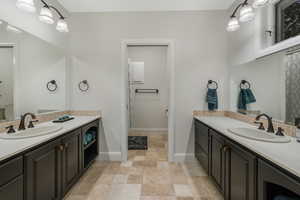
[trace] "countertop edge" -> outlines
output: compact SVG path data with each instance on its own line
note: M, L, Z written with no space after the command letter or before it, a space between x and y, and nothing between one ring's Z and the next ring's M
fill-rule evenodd
M67 128L63 130L61 130L62 132L58 134L53 136L46 139L42 139L38 142L35 142L34 144L27 146L5 156L0 157L0 163L5 162L16 156L18 156L17 155L39 146L48 141L51 141L56 139L57 138L61 137L66 134L78 128L88 124L92 122L97 120L101 120L103 118L100 116L74 116L77 117L88 117L91 119L86 119L85 122L81 123L78 123L78 125L75 125L70 128ZM40 123L43 124L51 123L51 121Z

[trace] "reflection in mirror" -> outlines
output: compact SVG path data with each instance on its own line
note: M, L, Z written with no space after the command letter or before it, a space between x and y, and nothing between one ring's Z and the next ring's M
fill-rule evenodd
M65 86L66 78L66 58L63 50L52 45L38 38L4 22L0 26L0 121L10 121L20 118L20 115L29 112L37 114L65 110L66 102L66 90ZM59 86L54 92L48 91L46 86L49 80L55 80Z
M300 35L300 20L299 16L300 8L300 0L273 0L266 6L260 10L262 30L265 31L264 38L262 38L262 41L265 41L263 48L266 48L275 44L292 38Z
M247 104L246 110L241 113L253 115L257 115L261 113L265 113L280 121L284 121L290 124L299 125L300 117L300 51L295 49L294 51L282 52L245 64L230 68L230 107L232 111L241 112L238 108L238 104L239 96L241 91L240 86L241 80L248 80L251 84L251 89L257 101Z

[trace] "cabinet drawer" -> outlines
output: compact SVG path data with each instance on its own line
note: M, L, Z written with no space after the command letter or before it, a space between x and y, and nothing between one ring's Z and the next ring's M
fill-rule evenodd
M23 200L23 176L19 176L8 183L0 187L0 199L7 200Z
M209 163L208 154L205 153L202 149L200 145L196 144L195 147L195 154L197 155L195 155L197 159L200 163L204 170L208 173L208 168L209 170L208 163Z
M3 185L13 179L22 174L23 174L23 159L22 157L18 157L18 158L13 159L1 165L0 166L0 186Z

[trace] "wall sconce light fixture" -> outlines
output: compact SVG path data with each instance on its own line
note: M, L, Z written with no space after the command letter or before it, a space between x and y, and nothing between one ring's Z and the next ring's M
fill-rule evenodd
M255 0L252 5L249 5L248 0L244 0L242 3L238 4L230 18L229 22L227 26L227 30L228 32L232 32L237 31L240 27L239 21L240 22L244 23L247 22L252 21L255 17L255 13L253 8L258 8L266 5L269 1L270 0ZM237 18L237 13L240 9L239 18Z
M60 32L65 33L69 32L68 25L66 21L65 22L65 18L59 10L55 7L47 3L43 0L39 0L42 2L43 6L40 11L39 18L40 21L47 24L53 24L55 21L53 17L53 15L52 10L56 12L58 14L59 18L56 25L56 30ZM17 0L16 5L19 9L24 11L34 13L36 10L34 0Z

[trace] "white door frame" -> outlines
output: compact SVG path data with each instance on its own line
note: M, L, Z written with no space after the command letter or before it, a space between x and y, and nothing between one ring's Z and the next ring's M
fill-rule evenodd
M121 43L122 82L123 91L122 96L121 109L122 117L121 115L122 121L122 131L121 144L122 160L127 162L128 152L128 132L129 128L127 106L128 108L128 82L129 84L128 75L128 46L167 46L167 60L169 72L169 93L168 128L168 161L174 161L175 127L175 88L175 44L173 40L167 39L129 39L127 40L122 40Z
M13 117L17 119L18 119L20 115L19 110L20 110L19 108L18 99L20 99L22 98L18 96L19 92L19 84L18 80L20 80L20 77L19 77L21 73L20 74L19 57L19 46L15 43L0 43L0 47L8 47L13 49Z

